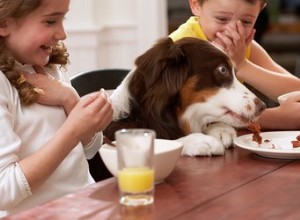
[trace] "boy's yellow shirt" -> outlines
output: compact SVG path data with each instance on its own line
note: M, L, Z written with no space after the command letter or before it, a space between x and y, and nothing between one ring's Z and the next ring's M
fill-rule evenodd
M170 34L169 36L174 42L182 38L187 37L193 37L208 41L208 40L203 32L201 27L198 22L198 17L194 16L193 16L189 18L186 23L182 24L179 28ZM249 59L250 55L250 47L248 47L246 53L246 58Z

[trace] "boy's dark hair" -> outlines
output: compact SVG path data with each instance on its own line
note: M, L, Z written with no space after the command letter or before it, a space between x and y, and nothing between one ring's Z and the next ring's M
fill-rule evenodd
M260 1L261 3L261 8L262 10L265 6L267 2L267 0L244 0L244 1L249 3L252 4L257 3L255 2ZM207 0L198 0L199 4L202 5L205 1L209 1Z

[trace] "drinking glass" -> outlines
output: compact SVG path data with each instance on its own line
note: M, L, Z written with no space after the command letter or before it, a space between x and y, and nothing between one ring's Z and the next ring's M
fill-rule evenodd
M154 199L154 142L156 135L155 131L148 129L123 129L115 132L115 136L118 156L118 185L120 193L120 203L127 206L131 206L148 205L153 203Z

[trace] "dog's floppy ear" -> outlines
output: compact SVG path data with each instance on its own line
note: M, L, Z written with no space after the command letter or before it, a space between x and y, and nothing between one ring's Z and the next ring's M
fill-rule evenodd
M187 79L189 65L188 60L180 46L174 43L171 38L162 38L151 48L142 55L136 59L136 65L139 69L143 76L146 88L147 89L153 86L157 83L163 83L162 88L166 89L169 95L175 95L179 90L182 86L183 82Z

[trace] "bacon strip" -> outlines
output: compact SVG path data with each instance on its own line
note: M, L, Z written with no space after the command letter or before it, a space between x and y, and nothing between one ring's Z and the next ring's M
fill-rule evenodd
M293 148L297 148L300 147L300 136L299 134L296 138L296 140L293 140L291 141Z
M249 130L252 132L253 132L252 141L254 141L258 143L259 144L263 143L262 142L262 138L260 134L260 129L261 129L259 124L256 122L252 122L254 121L250 122L249 123L249 124L247 128Z

